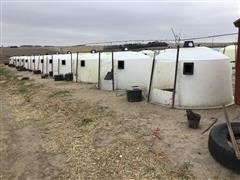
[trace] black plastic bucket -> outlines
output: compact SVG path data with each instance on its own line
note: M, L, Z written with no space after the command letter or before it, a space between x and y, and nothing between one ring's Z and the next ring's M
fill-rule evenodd
M57 81L64 81L64 77L63 74L58 74L60 75L54 75L54 80Z
M34 69L33 74L41 74L41 70L35 70Z
M47 79L49 75L47 74L42 74L41 77L43 79Z
M140 89L135 89L131 90L127 90L127 101L130 102L138 102L142 101L142 90Z
M190 128L197 129L199 126L200 118L196 117L197 118L191 118L191 120L188 116L188 127Z
M73 73L69 73L65 74L65 80L68 81L73 81Z

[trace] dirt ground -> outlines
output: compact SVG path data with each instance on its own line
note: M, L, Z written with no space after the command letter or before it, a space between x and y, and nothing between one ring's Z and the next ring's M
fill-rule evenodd
M1 162L0 167L0 179L80 179L240 179L240 175L226 169L217 163L208 152L208 133L200 134L217 118L219 123L224 122L224 115L221 109L209 110L196 110L202 117L199 129L195 130L187 128L186 112L182 110L171 109L157 105L151 104L144 101L139 103L128 103L123 92L98 91L94 85L68 82L55 82L51 79L41 79L39 75L34 75L29 72L16 72L16 70L1 66L0 77L0 126L1 130L0 143ZM230 119L239 119L240 113L240 107L234 105L228 108ZM25 81L17 80L17 76L29 76L31 80Z

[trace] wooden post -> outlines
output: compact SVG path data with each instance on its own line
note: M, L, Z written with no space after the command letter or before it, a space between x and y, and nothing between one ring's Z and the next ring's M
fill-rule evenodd
M60 59L58 59L58 76L60 72Z
M51 57L52 62L51 67L52 75L53 77L53 62L54 64L53 58L53 54Z
M235 104L240 105L240 19L238 19L238 20L234 22L235 27L239 28L238 29L238 41L237 46L238 44L237 51L236 63L235 68L235 96L234 101L235 99Z
M101 57L101 52L99 51L98 65L98 89L100 89L100 72L101 68L100 70L101 65L100 67L101 59L100 61Z
M32 54L30 57L30 70L32 70Z
M27 59L27 67L29 70L29 65L28 58Z
M235 138L232 128L231 123L230 123L227 111L225 107L225 105L223 105L223 108L226 121L228 129L228 130L230 137L233 147L233 148L235 152L236 157L239 161L240 159L240 151L238 147L238 145Z
M40 70L40 66L39 68L40 64L40 54L38 57L38 70Z
M177 50L176 63L175 67L175 71L174 84L173 92L172 99L172 107L173 109L175 105L175 101L176 87L177 79L178 69L179 55L179 51L180 47L178 43Z
M72 58L72 52L70 52L71 58L71 73L73 73L72 66L73 63Z
M76 69L76 84L78 81L78 73L79 59L79 52L77 52L77 56Z
M33 61L34 65L34 71L35 69L36 63L35 54L34 56L34 63Z
M149 87L147 101L149 102L150 101L150 97L152 86L152 81L154 72L155 64L156 52L154 52L154 55L152 65L151 73Z
M42 57L42 61L43 59L42 64L42 74L44 74L44 57Z
M115 90L114 79L114 53L112 50L112 90L114 91Z

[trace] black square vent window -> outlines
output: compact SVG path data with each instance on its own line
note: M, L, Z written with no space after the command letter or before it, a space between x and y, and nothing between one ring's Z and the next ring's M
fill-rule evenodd
M26 62L28 62L27 58L25 61Z
M19 62L19 59L16 61Z
M85 67L85 60L81 60L81 67Z
M41 59L41 63L43 63L43 59Z
M52 64L52 59L51 60L50 58L49 63Z
M23 58L22 61L23 62L24 62Z
M184 63L183 72L184 75L193 75L194 73L194 63Z
M66 65L66 60L62 60L62 65Z
M118 69L124 69L124 61L123 60L119 60L118 63Z
M35 63L35 59L33 59L33 63Z

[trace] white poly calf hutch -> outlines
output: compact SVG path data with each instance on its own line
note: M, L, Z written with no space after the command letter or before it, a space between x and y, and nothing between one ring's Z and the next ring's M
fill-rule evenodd
M143 51L138 51L152 58L154 57L154 55L155 51L151 50L141 50Z
M15 56L14 59L14 63L15 67L17 67L19 63L19 59L18 56Z
M14 56L13 56L9 58L9 64L10 66L14 66Z
M31 57L32 65L32 69L34 74L41 74L42 70L42 66L41 59L42 57L39 55L35 55Z
M72 68L71 70L72 66L71 59L71 54L55 54L57 55L53 55L53 75L57 75L61 74L64 75L68 73L72 73Z
M34 65L35 62L34 57L32 54L29 58L30 64L30 70L33 71L35 66L34 67L35 63Z
M32 71L32 61L31 60L32 56L28 56L27 60L28 58L28 70L31 71Z
M147 91L150 79L151 70L152 62L152 58L139 52L123 51L124 52L105 53L101 53L100 68L100 82L99 84L101 89L108 90L122 90L131 89L134 87L138 87L143 90L143 93Z
M16 67L20 67L21 65L21 59L20 58L22 57L18 56L16 58Z
M34 70L40 70L41 72L41 55L36 55L35 57L35 61L36 69Z
M21 62L24 69L27 69L27 56L22 56L21 58Z
M229 57L233 68L234 66L235 68L235 64L237 52L237 45L231 45L227 46L223 48L220 49L220 53L221 52L225 55Z
M229 58L221 53L205 47L190 47L188 48L180 48L179 51L178 65L176 73L176 84L175 81L175 71L177 55L177 49L167 49L156 56L154 71L152 78L152 84L149 98L151 102L157 103L168 106L172 106L174 98L174 107L179 108L201 109L214 108L224 105L233 103L232 76L231 67ZM175 85L175 97L173 96L174 90L174 83Z
M11 57L11 61L14 67L15 65L16 67L16 56L12 56L14 57Z
M37 56L36 55L32 55L30 59L31 63L31 69L32 71L37 70L37 59L36 61Z
M74 53L73 55L72 53L73 61L73 69L74 81L76 82L93 83L97 83L98 81L98 73L99 57L99 53L77 53L79 54Z
M17 62L17 67L20 67L22 65L21 60L21 56L17 56L17 60L16 58Z
M30 56L24 56L24 65L23 65L26 70L29 70L30 68Z
M16 57L13 56L9 58L9 65L10 63L13 67L14 65L14 58Z
M16 60L15 58L16 62L16 67L19 67L20 65L20 56L16 56Z
M25 67L25 57L27 56L20 56L20 66Z
M22 56L17 56L17 65L18 67L22 66L23 62L22 64Z
M37 56L32 55L30 56L29 57L30 71L34 71L36 68L36 67L35 60L36 62L35 57Z
M40 55L40 58L39 67L41 71L41 74L44 74L44 63L45 65L44 60L44 55Z
M43 73L41 74L45 74L50 75L52 76L53 66L53 62L52 58L53 60L53 55L44 55L43 58Z

